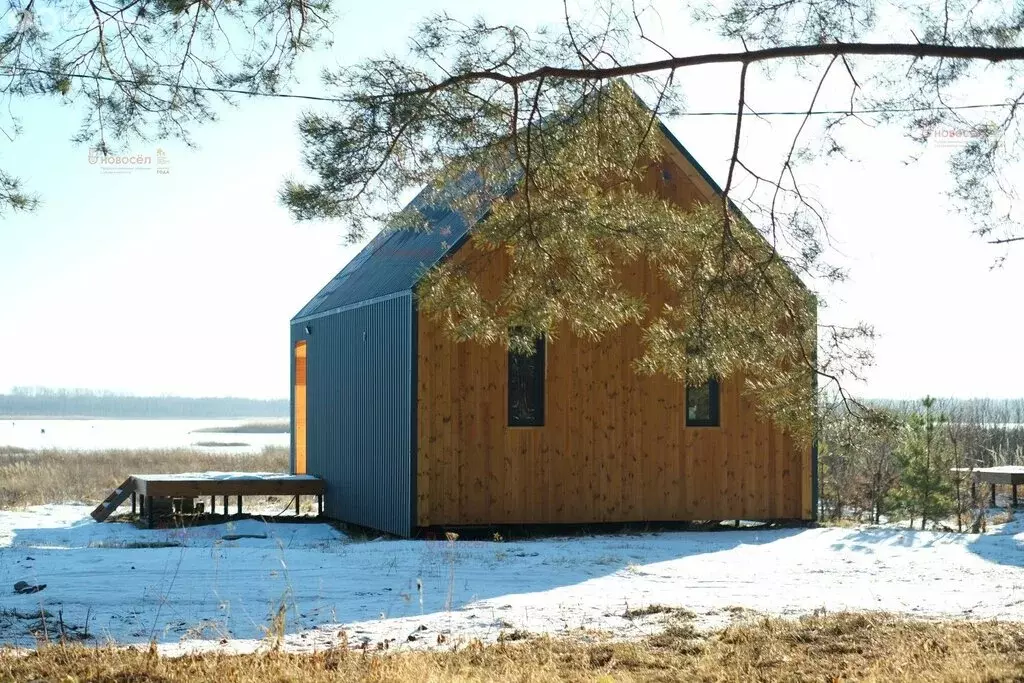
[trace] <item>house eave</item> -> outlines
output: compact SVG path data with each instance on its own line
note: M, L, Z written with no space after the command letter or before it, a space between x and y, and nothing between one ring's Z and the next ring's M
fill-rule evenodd
M337 307L305 316L301 317L297 316L291 319L290 324L295 325L354 309L380 302L411 295L412 291L408 289L399 290L399 291Z

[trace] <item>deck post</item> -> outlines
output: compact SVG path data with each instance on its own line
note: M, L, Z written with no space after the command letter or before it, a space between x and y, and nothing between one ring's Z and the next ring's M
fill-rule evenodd
M224 495L223 498L223 507L225 516L229 516L229 508L228 495Z
M146 520L147 528L152 528L154 515L153 514L153 497L148 495L146 502Z
M990 493L991 507L996 507L996 486L993 482L990 486Z
M300 515L300 495L296 494L295 499L295 513L297 516Z
M1012 484L1012 508L1016 508L1018 505L1017 484Z
M321 494L316 495L317 501L317 505L318 517L323 516L323 495Z
M242 513L242 495L238 495L237 498L237 514L241 515Z
M132 515L134 516L137 512L137 493L133 492L131 495L132 509Z
M216 497L215 495L211 495L210 506L210 512L211 516L216 514Z

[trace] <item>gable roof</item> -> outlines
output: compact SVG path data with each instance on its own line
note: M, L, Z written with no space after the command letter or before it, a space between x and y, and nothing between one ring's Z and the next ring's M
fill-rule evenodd
M426 187L406 208L419 210L426 225L415 228L399 228L380 231L291 321L296 323L372 300L412 290L425 272L462 246L473 226L485 218L494 199L512 191L521 177L521 173L506 175L493 186L480 193L481 198L476 208L464 213L455 207L455 202L482 188L484 180L479 172L469 172L439 191ZM716 195L721 196L722 189L659 118L657 123L661 133L698 173ZM730 199L730 205L736 215L743 215Z
M294 323L370 300L412 290L423 274L464 242L471 228L486 216L494 199L507 193L518 183L519 174L504 177L491 187L486 187L480 172L472 171L439 190L428 187L419 193L406 208L418 210L425 224L414 228L399 228L380 231L293 319ZM479 193L480 200L470 209L455 207L459 201L472 193Z

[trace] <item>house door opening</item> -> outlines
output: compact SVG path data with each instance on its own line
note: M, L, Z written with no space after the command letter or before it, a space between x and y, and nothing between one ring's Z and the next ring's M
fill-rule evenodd
M294 445L295 451L294 474L306 474L307 470L307 399L306 393L307 379L307 341L298 341L295 346L294 352L295 358L294 415Z

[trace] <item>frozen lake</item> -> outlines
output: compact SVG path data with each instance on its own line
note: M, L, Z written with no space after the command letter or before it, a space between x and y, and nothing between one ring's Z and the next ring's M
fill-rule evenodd
M203 451L229 453L259 452L266 446L290 447L289 433L210 433L196 431L212 427L234 427L247 423L285 422L282 418L274 421L266 418L202 420L156 419L22 419L0 418L0 445L31 449L87 450L193 448ZM246 446L198 446L198 442L243 443Z

